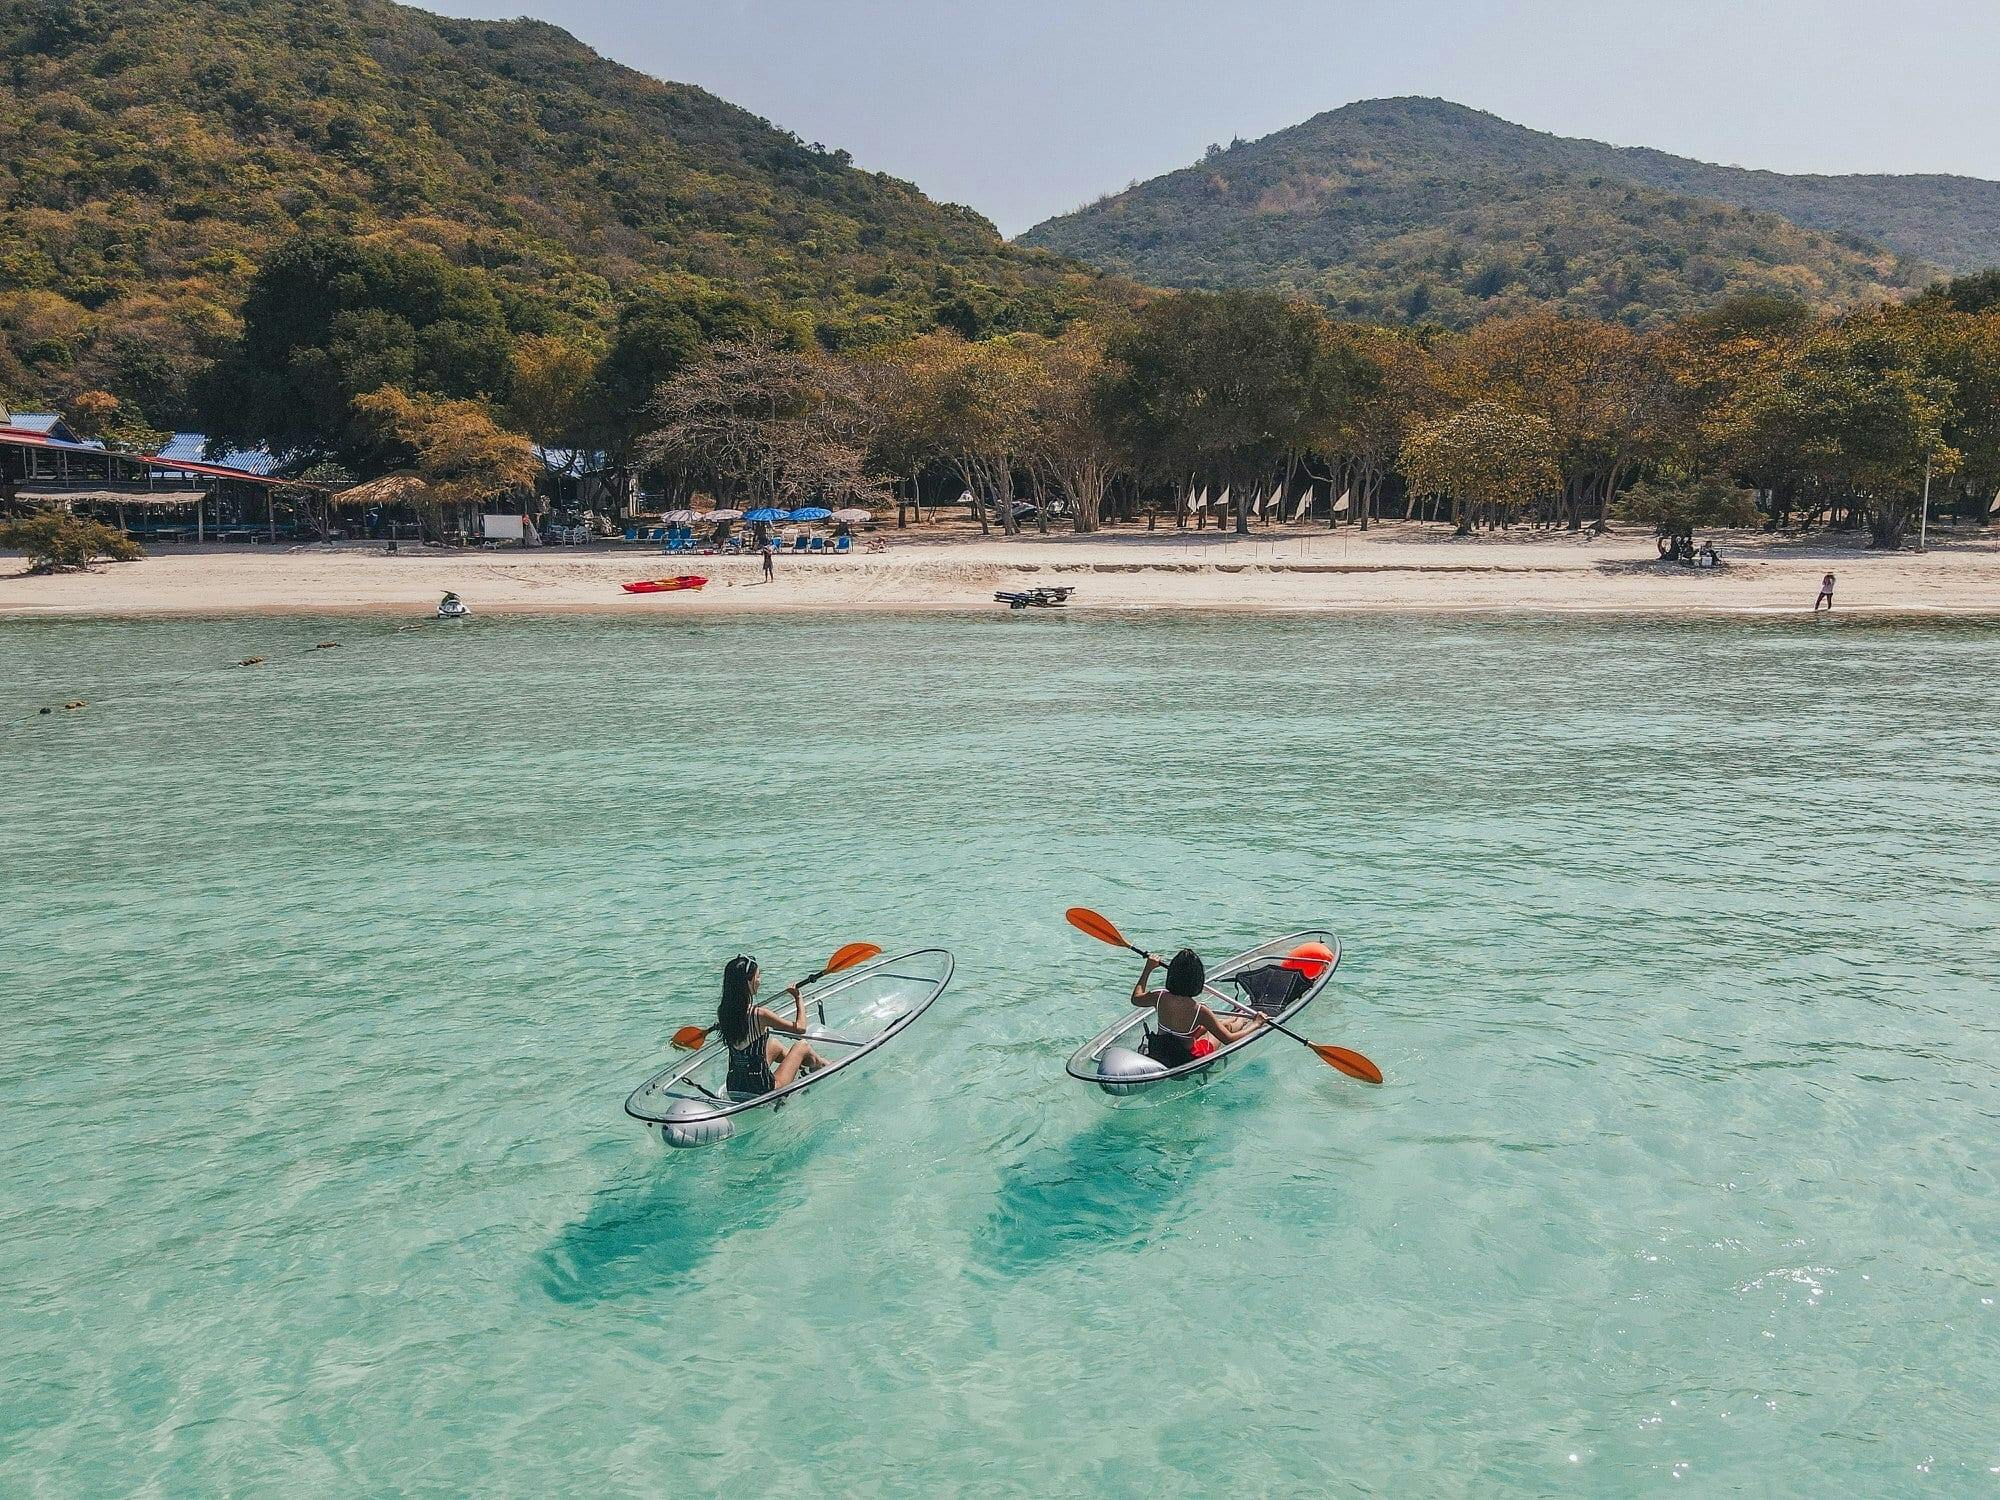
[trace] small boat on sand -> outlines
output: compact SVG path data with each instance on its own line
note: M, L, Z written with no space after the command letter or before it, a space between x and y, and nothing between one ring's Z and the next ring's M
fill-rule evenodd
M448 594L437 607L436 618L443 620L461 620L469 617L471 610L454 594Z
M1074 590L1074 586L1045 586L1022 591L996 591L994 597L996 602L1005 603L1011 610L1021 610L1029 608L1055 608L1065 606Z
M626 582L621 586L625 592L637 594L699 589L709 580L703 575L680 575L674 577Z

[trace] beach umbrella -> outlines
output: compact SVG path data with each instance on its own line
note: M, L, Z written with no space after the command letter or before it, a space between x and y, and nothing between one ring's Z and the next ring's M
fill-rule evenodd
M731 522L743 519L744 514L741 510L726 508L696 514L696 524Z
M835 513L830 509L820 506L808 506L790 511L790 519L801 522L820 521L832 518Z
M661 518L663 523L677 525L691 525L699 518L697 513L688 509L680 509L667 512Z
M833 511L833 519L845 522L861 522L873 519L873 513L865 509L857 507L849 507Z
M772 507L758 507L742 514L742 519L755 524L767 524L787 520L791 514L788 510Z

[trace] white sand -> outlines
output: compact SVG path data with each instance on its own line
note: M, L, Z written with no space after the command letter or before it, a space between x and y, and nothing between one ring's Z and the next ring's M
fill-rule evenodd
M587 611L642 616L724 612L994 610L993 591L1056 583L1075 586L1071 610L1603 612L1693 614L1796 614L1810 611L1823 572L1836 572L1839 613L2000 615L2000 536L1933 537L1930 552L1872 553L1856 538L1773 539L1756 532L1716 534L1726 566L1712 572L1659 563L1650 533L1630 527L1606 537L1528 532L1455 540L1442 528L1389 523L1370 530L1278 529L1239 539L1225 533L1123 530L1091 536L984 538L964 524L882 532L888 550L840 557L779 557L775 584L762 584L757 558L665 557L655 549L607 543L585 548L448 552L408 546L392 556L376 545L163 547L141 561L39 578L0 563L0 615L224 615L290 612L428 613L445 588L457 590L477 614ZM622 593L622 580L698 572L712 580L702 591L645 596Z

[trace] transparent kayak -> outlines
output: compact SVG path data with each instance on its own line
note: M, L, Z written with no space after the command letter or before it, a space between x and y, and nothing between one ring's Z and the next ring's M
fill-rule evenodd
M829 1083L886 1045L924 1013L944 990L953 974L953 956L943 949L928 949L879 960L828 979L806 991L807 1038L828 1064L817 1072L802 1075L784 1089L753 1095L737 1095L726 1089L727 1047L718 1039L663 1070L631 1094L625 1105L627 1114L658 1131L669 1146L689 1148L729 1141L742 1127ZM768 1007L785 1013L784 1003Z
M1271 1044L1290 1045L1277 1031L1266 1026L1179 1067L1169 1068L1145 1054L1144 1043L1155 1012L1149 1007L1129 1006L1120 1020L1077 1050L1065 1066L1070 1077L1096 1085L1115 1102L1155 1102L1178 1096L1220 1078L1251 1049ZM1238 954L1209 969L1208 983L1245 1009L1254 1009L1280 1022L1290 1022L1330 986L1342 952L1338 938L1331 931L1309 930L1278 938ZM1332 961L1286 962L1294 950L1308 943L1322 944L1333 954ZM1221 1015L1231 1009L1211 994L1204 1000Z

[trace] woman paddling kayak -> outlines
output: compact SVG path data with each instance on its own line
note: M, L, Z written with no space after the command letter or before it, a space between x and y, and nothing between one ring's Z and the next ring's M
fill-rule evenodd
M1152 1006L1157 1014L1141 1051L1169 1069L1180 1067L1240 1038L1265 1021L1263 1017L1229 1017L1218 1014L1201 999L1207 977L1202 959L1190 948L1183 948L1168 962L1149 952L1131 996L1133 1006ZM1154 971L1164 964L1167 970L1165 990L1150 990L1148 985Z
M721 998L717 1012L717 1029L729 1052L725 1087L736 1096L761 1095L788 1087L801 1072L814 1073L826 1065L825 1061L801 1035L805 1030L805 1008L800 985L794 984L783 991L794 1000L794 1013L789 1020L754 1002L761 983L761 972L755 958L739 955L725 965ZM770 1034L776 1031L799 1037L788 1046Z

